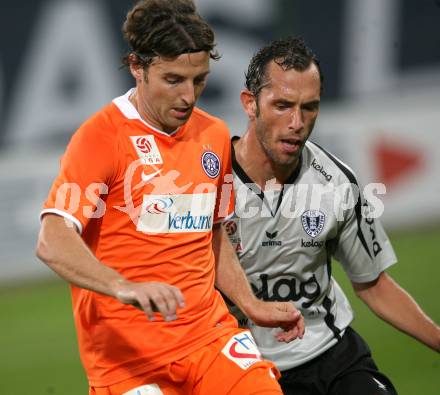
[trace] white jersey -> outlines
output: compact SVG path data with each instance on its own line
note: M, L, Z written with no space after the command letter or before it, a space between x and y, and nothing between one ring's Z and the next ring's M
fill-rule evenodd
M307 142L302 153L299 166L284 186L270 190L267 184L264 193L247 175L236 161L233 153L234 186L236 197L236 206L234 216L224 224L255 294L261 299L271 301L291 301L304 315L306 328L304 338L287 343L278 342L273 335L281 329L259 328L242 315L235 306L230 307L242 326L250 328L264 357L274 362L280 370L285 370L302 364L318 356L338 341L353 318L353 313L347 298L331 274L331 261L333 257L341 263L350 280L361 283L375 280L381 272L396 262L394 251L379 221L365 215L379 210L361 198L357 198L358 185L352 170L343 163L312 142Z

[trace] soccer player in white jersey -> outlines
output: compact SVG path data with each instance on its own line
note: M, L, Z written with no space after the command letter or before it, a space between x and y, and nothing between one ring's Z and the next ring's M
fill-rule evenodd
M233 165L236 196L236 212L225 226L255 293L263 300L290 301L302 311L306 324L305 338L287 344L277 343L273 336L273 329L261 328L244 318L239 321L251 329L265 357L275 362L282 373L281 384L285 394L333 394L358 395L397 394L388 378L377 369L366 343L350 326L353 316L348 300L331 275L331 258L341 263L357 294L380 318L435 350L440 352L440 328L427 317L412 298L385 272L397 260L385 232L377 219L378 210L358 193L361 189L352 170L324 149L308 140L318 116L323 79L318 59L300 38L290 38L274 42L260 50L252 59L246 77L246 88L241 94L241 101L249 120L247 130L243 137L233 139Z

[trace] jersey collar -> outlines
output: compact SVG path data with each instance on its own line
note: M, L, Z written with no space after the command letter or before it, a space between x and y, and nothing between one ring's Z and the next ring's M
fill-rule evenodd
M239 140L241 138L238 136L233 136L231 140L231 155L232 165L233 169L239 178L245 183L249 183L257 185L248 175L237 161L234 146L234 142ZM301 154L297 166L293 172L288 178L284 184L294 184L299 175L302 167L303 161L303 156L301 152ZM263 191L260 192L264 195Z
M173 136L177 134L181 128L181 127L178 128L171 133L167 133L153 126L143 119L129 99L131 95L135 90L135 88L132 88L125 94L114 99L113 102L119 109L125 117L131 120L135 119L140 121L149 128L157 133L167 136Z

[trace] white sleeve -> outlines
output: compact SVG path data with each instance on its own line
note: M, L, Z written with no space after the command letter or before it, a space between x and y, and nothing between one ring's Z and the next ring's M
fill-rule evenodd
M380 273L392 265L397 261L393 248L381 224L379 219L368 218L363 215L368 205L360 193L359 198L355 206L347 214L342 225L339 230L334 256L342 265L349 278L353 281L359 283L372 281L378 277Z

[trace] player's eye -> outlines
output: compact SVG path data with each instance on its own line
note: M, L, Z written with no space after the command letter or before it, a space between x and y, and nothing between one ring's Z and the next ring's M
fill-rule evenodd
M182 83L182 79L177 77L166 77L165 80L168 84L172 85L176 85L180 83L181 81Z
M312 112L317 111L319 108L319 103L309 103L311 104L307 104L302 107L304 110Z
M194 83L196 86L205 84L206 80L206 77L202 77L204 78L198 78L194 80Z
M286 103L276 103L275 105L276 109L281 110L285 110L289 108L290 106Z

